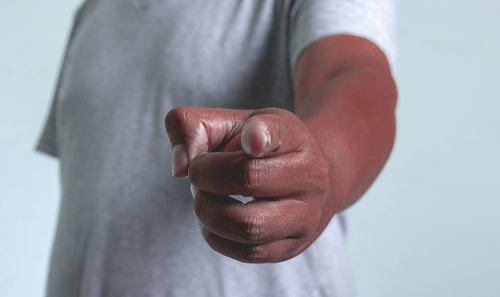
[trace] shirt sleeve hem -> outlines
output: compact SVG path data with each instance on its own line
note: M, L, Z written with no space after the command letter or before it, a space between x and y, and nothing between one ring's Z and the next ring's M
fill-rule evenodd
M394 49L394 45L387 45L387 41L382 41L378 38L374 38L371 34L365 32L353 30L340 30L336 31L327 32L306 38L297 44L292 48L291 61L291 69L295 69L297 63L301 56L307 49L310 46L314 43L322 39L330 36L339 35L351 35L361 37L366 39L373 43L380 48L385 55L388 61L391 68L392 73L395 74L396 62L396 53Z
M44 153L52 157L57 158L59 157L57 149L55 143L55 141L50 141L44 140L46 141L40 141L35 147L35 151L39 152Z

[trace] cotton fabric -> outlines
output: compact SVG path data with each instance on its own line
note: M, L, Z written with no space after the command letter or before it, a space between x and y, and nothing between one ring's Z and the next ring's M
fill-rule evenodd
M187 296L191 297L214 296L354 296L354 285L345 245L344 214L336 215L321 236L302 254L290 260L274 264L244 264L226 257L212 250L202 239L193 212L188 180L174 179L171 175L171 152L163 121L167 112L177 106L196 105L213 107L254 109L273 106L293 110L293 69L302 52L313 42L330 35L345 33L365 37L379 45L393 64L395 59L394 28L394 9L392 1L301 0L249 0L233 1L211 0L89 0L84 2L76 14L50 113L36 149L59 158L62 192L58 223L51 260L46 295L51 297L74 296L90 297L107 296Z

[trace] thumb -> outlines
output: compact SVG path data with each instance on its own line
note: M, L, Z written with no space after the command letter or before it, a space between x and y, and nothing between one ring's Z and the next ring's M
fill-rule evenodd
M259 115L251 117L244 123L241 134L241 146L246 154L251 157L258 158L262 157L272 152L275 148L279 146L279 129L268 116Z
M256 158L269 157L295 151L303 145L309 134L301 120L294 114L286 110L275 108L268 108L253 112L243 125L241 133L241 146L246 154L251 157Z
M252 111L246 110L242 110L211 108L192 106L189 107L178 107L169 111L165 119L165 125L172 147L172 174L176 177L183 177L187 176L187 170L189 162L199 155L208 152L214 151L223 144L228 142L238 135L244 122Z

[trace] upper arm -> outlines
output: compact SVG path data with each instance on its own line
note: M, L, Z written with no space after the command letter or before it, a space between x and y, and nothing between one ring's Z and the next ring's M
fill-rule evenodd
M336 76L348 71L372 71L378 75L382 76L394 85L392 77L390 64L384 52L376 45L367 39L351 35L343 34L341 35L334 35L323 38L315 42L305 49L298 59L296 64L294 73L295 89L295 96L294 103L297 107L308 96L315 90L328 81Z
M327 79L345 70L361 67L374 67L380 71L388 70L388 65L394 68L396 57L396 11L395 0L294 0L289 12L289 54L291 74L296 94L296 103L302 100Z

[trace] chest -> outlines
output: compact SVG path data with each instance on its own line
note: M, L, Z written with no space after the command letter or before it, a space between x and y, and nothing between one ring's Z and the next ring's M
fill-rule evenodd
M249 107L254 103L244 101L246 96L251 96L253 102L261 95L272 101L273 93L283 93L283 88L290 89L289 78L286 26L286 5L279 1L218 1L214 0L200 1L142 0L103 0L98 2L83 18L68 49L67 60L64 70L62 99L78 97L101 101L105 98L118 97L123 99L135 95L142 99L161 95L176 105L205 105L233 107L240 105Z

